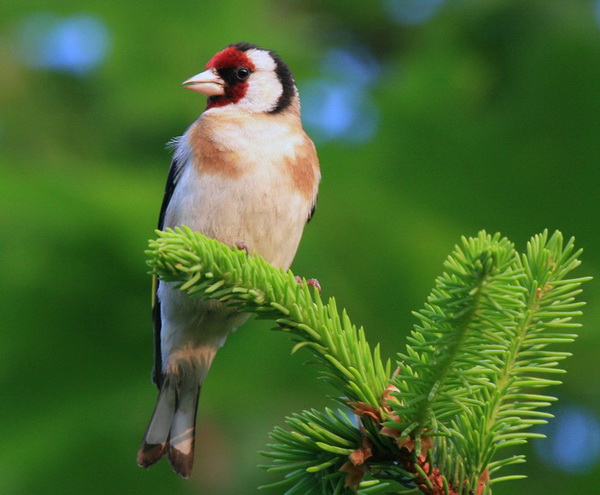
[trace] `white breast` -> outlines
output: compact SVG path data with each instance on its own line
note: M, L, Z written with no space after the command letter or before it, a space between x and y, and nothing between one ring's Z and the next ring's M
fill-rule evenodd
M203 171L202 163L194 163L195 158L190 151L190 130L182 137L176 155L182 165L178 182L166 213L165 228L184 225L229 245L244 241L252 252L257 252L273 265L288 269L296 252L311 205L309 201L295 190L289 171L281 157L293 152L294 143L286 129L279 129L275 126L265 128L255 124L241 133L237 125L221 126L216 145L227 147L234 142L240 172L237 176Z

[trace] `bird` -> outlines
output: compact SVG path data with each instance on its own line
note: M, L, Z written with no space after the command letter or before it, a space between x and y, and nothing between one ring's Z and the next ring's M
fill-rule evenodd
M257 253L274 266L287 271L293 261L305 226L314 215L321 176L315 145L305 132L301 123L299 93L290 69L275 52L247 42L229 44L209 60L204 71L184 81L183 87L207 96L206 108L184 134L171 142L174 150L158 222L158 230L186 225L192 229L232 247L244 249L250 255ZM196 414L201 389L217 351L223 346L229 333L244 323L250 315L237 312L220 302L193 297L174 289L174 283L154 280L153 304L154 348L153 381L158 389L157 403L137 454L137 463L146 469L166 455L175 473L189 479L193 468Z

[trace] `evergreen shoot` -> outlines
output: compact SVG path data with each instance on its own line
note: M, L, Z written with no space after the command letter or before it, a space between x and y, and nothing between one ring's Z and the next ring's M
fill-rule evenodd
M480 232L475 238L463 238L444 264L444 268L423 308L415 314L417 321L404 350L398 354L395 366L381 358L379 346L371 347L362 328L355 327L345 311L339 311L333 298L323 301L318 290L264 261L261 257L236 250L185 228L157 232L158 238L149 242L148 262L153 274L192 296L218 300L242 312L252 313L276 323L276 329L288 333L294 344L291 351L308 350L322 365L319 375L337 390L338 409L304 411L286 418L287 429L277 427L273 430L268 451L262 453L271 463L264 467L280 478L262 488L289 495L372 494L422 493L436 495L491 495L494 483L523 477L510 469L525 460L523 455L513 455L510 449L540 435L531 429L552 417L544 409L557 399L541 390L559 384L560 362L570 355L563 347L574 340L575 318L581 314L580 285L589 278L572 278L571 272L580 264L572 238L565 243L560 232L533 236L522 255L508 239Z

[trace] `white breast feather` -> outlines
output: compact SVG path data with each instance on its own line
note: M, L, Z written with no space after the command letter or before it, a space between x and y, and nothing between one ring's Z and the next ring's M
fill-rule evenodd
M181 173L167 212L165 226L172 227L184 224L208 236L230 245L240 242L246 243L252 252L257 252L273 265L289 268L298 246L311 206L303 196L293 189L289 171L284 168L282 156L290 156L297 142L291 139L289 129L267 124L256 123L242 134L236 125L223 126L216 137L224 147L234 141L240 157L241 176L234 178L218 174L203 174L200 167L192 163L193 158L189 152L188 135L184 135L177 149L176 156L182 165Z

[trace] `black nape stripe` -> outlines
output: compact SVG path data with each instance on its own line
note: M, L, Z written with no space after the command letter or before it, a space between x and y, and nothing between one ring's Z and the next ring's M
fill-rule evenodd
M237 42L232 44L228 45L228 47L234 47L241 51L247 51L251 49L261 49L256 45L251 43L245 42Z
M282 85L283 91L274 108L267 113L275 114L280 113L290 106L295 94L295 83L294 78L289 68L273 50L265 50L269 53L275 62L276 66L275 72ZM237 42L228 46L234 47L242 51L247 51L253 49L264 50L255 44L245 42Z
M271 51L270 53L272 56L276 64L276 73L282 85L282 93L278 100L277 105L268 113L276 114L281 112L290 106L295 95L296 90L295 87L295 82L292 74L288 67L278 56L278 55Z

